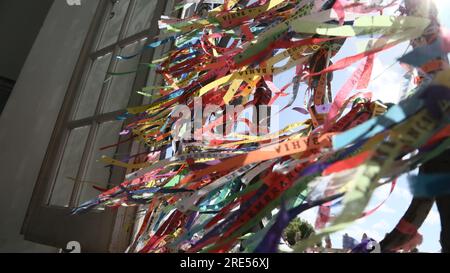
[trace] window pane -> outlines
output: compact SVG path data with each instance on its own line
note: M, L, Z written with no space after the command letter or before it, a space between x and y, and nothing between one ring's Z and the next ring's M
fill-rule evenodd
M107 113L125 109L128 105L132 91L134 80L136 76L136 73L126 74L127 75L116 76L112 77L111 84L104 105L103 109L103 113ZM134 71L138 69L139 59L140 61L140 56L137 56L128 60L119 60L116 68L114 72L125 72ZM133 43L127 46L122 49L120 55L127 56L135 54L141 50L145 44L146 39Z
M65 147L64 153L59 167L54 186L51 192L50 205L57 206L68 207L73 190L74 184L82 157L84 149L89 132L90 126L86 126L84 127L76 128L71 131Z
M92 153L88 162L86 174L83 179L80 195L80 204L97 196L100 192L92 187L95 186L102 188L107 188L110 183L113 168L100 161L102 156L106 156L117 159L123 159L120 157L115 158L117 147L114 147L101 151L100 148L118 143L120 138L119 134L123 125L123 121L109 121L111 122L106 122L100 125L97 133Z
M132 14L130 23L128 27L127 33L127 37L131 36L144 30L150 27L154 12L158 1L141 0L137 0Z
M107 14L106 23L100 37L100 41L98 47L100 49L117 42L120 32L122 24L123 24L130 1L131 0L119 0L114 3L110 12Z
M75 117L75 120L86 118L94 115L100 94L105 83L106 75L111 59L111 54L107 54L107 55L100 57L96 60L94 62L88 76L81 95L78 105Z

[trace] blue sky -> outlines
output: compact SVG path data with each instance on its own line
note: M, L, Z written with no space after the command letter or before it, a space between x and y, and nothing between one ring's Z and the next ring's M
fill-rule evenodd
M342 235L346 233L359 240L364 232L376 240L382 239L384 235L393 229L408 207L412 198L408 186L406 174L398 179L398 183L392 194L385 204L373 214L363 219L357 221L347 229L332 235L333 246L342 247ZM383 53L377 54L371 83L368 90L374 93L374 98L382 101L395 103L399 101L404 69L395 60L406 51L408 43L404 43ZM440 252L439 238L441 222L435 205L419 232L423 235L423 242L419 247L420 252ZM287 108L278 118L279 126L275 126L272 130L283 127L294 122L303 120L307 117ZM441 24L450 29L450 0L433 0L439 5ZM332 88L334 93L341 87L355 69L354 66L335 73ZM390 185L386 185L377 189L371 199L368 209L375 207L388 197ZM338 60L346 56L354 55L357 47L356 39L349 39L334 60ZM279 88L292 79L292 71L288 71L277 77L274 81ZM317 209L307 211L299 216L314 224L317 213ZM302 88L293 106L304 107L304 88ZM290 95L279 99L275 104L283 106L289 101ZM289 89L288 94L293 90Z

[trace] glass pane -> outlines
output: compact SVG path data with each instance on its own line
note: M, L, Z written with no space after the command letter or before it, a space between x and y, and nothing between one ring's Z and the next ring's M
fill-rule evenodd
M110 183L113 167L109 166L102 162L100 160L102 156L106 156L121 160L121 157L115 158L117 147L113 147L105 150L99 150L103 147L118 143L120 138L119 134L124 123L120 121L110 121L100 125L96 136L92 153L88 162L86 174L82 180L82 185L80 195L80 204L95 197L101 193L101 192L93 187L94 186L104 189L106 189Z
M103 109L103 113L107 113L125 109L128 105L133 86L134 80L136 76L136 73L132 73L124 75L113 76L111 80L111 84L105 101ZM119 60L114 72L125 72L136 71L138 67L140 56L135 57L127 60ZM122 49L120 55L124 56L128 56L133 55L137 53L142 49L145 44L146 39L133 43L127 46Z
M163 77L159 74L157 72L157 68L153 67L148 70L150 71L149 72L147 78L146 86L160 86L164 85ZM166 45L158 47L154 49L153 59L159 59L166 55L171 49L172 45L168 42ZM156 95L152 97L150 96L143 96L142 105L150 104L152 100L156 99L159 95L159 91L157 90L153 90L145 92L147 93Z
M88 76L81 95L78 105L75 117L75 120L86 118L94 115L95 111L102 88L105 83L106 75L111 59L112 54L107 54L107 55L100 57L96 60L94 62Z
M146 86L156 86L163 85L163 83L162 79L160 75L156 73L156 68L151 67L149 70ZM151 102L155 97L156 96L142 96L142 103L143 105L150 104ZM145 93L154 95L158 95L159 94L158 90L149 90L151 91L146 91Z
M151 23L156 6L158 1L141 0L137 0L132 14L130 24L129 24L126 36L128 37L140 32L144 30L149 28Z
M72 193L75 181L84 150L89 132L90 126L86 126L84 127L76 128L71 131L65 147L64 153L61 161L53 188L51 192L50 205L57 206L68 207Z
M101 33L100 40L98 47L100 49L117 42L120 32L130 1L131 0L119 0L114 3L112 7L110 12L106 16L106 23Z

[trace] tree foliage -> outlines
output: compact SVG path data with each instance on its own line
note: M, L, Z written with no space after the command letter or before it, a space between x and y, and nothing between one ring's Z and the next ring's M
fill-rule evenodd
M284 239L292 246L296 244L299 241L305 239L309 237L313 234L315 233L314 227L306 221L299 219L301 218L297 218L290 222L290 223L286 229L284 230L283 235Z

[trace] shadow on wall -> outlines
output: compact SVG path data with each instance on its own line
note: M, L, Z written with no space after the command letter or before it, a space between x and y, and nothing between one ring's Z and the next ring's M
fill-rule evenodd
M15 82L15 81L5 78L0 76L0 116L5 106L11 92L14 86Z
M0 43L0 114L5 106L11 92L34 42L40 30L50 8L54 0L41 0L37 1L21 0L0 0L0 37L2 37L2 43Z

